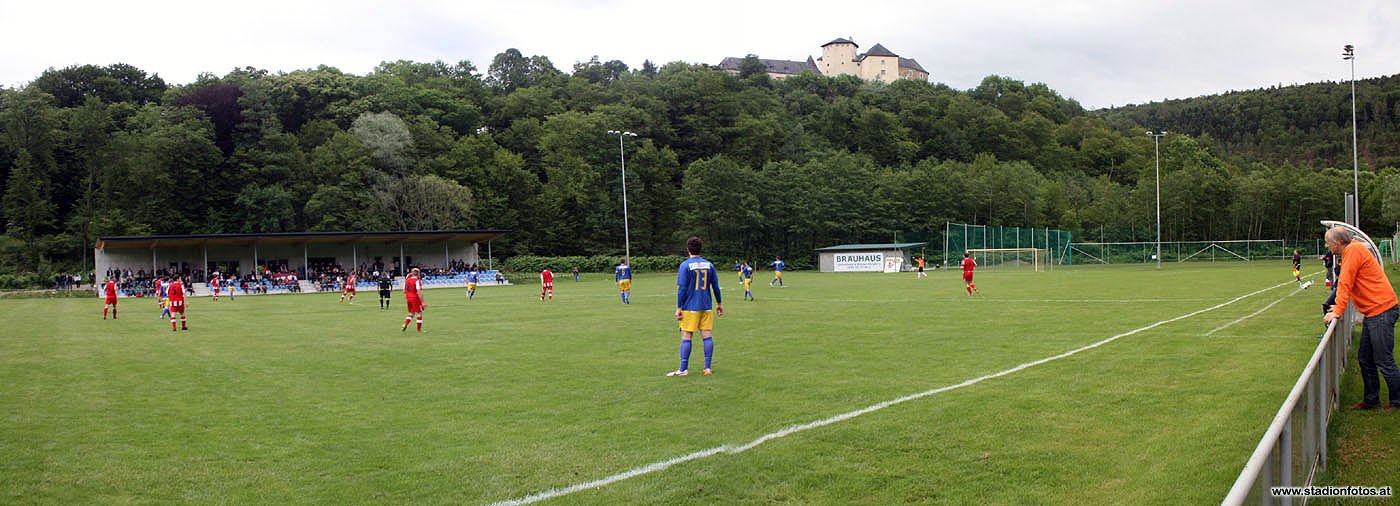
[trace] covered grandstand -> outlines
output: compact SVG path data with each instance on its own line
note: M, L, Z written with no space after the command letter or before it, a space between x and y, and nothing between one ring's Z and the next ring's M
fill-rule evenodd
M177 274L197 283L204 283L211 272L242 277L252 275L306 283L328 273L379 272L396 278L404 275L406 269L416 267L441 277L463 271L468 265L490 270L493 262L490 252L490 241L505 234L508 230L441 230L437 231L319 232L130 236L100 237L94 247L95 271L98 281L114 272L143 278L158 274Z

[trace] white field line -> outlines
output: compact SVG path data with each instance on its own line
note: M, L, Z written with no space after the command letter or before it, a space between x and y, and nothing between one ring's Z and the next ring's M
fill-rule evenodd
M514 506L530 504L577 492L601 487L635 477L666 469L674 465L713 456L721 453L738 454L773 439L846 420L909 401L977 384L983 381L1004 376L1101 346L1131 335L1163 325L1188 318L1229 305L1244 299L1294 282L1290 281L1249 293L1210 307L1158 322L1126 332L1056 355L1021 364L1005 370L971 379L962 382L908 395L805 424L791 426L763 436L741 445L722 445L639 467L595 480L553 489L523 497L495 502L488 506Z
M1212 335L1216 332L1225 329L1238 323L1242 322L1265 312L1280 302L1281 302L1287 298L1302 292L1302 288L1297 288L1292 292L1276 300L1255 312L1225 324L1212 330L1208 331L1205 335L1208 336Z

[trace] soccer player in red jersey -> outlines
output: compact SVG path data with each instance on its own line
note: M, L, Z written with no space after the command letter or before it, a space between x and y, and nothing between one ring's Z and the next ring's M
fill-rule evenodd
M981 294L973 282L973 276L974 270L977 264L967 253L964 253L964 258L961 264L963 272L963 278L968 295L972 295L975 293Z
M417 331L422 331L424 305L422 298L423 287L421 281L421 274L419 268L413 268L410 272L409 276L404 280L404 286L405 298L407 302L408 315L405 319L402 331L406 331L407 327L413 320L416 315Z
M353 300L356 293L356 285L358 278L356 274L351 273L346 280L343 288L343 292L339 302L345 302L348 294L350 303L353 304Z
M117 290L115 282L110 277L107 278L104 286L105 298L103 317L106 321L109 308L110 309L113 320L117 319Z
M218 301L220 293L220 279L217 273L210 279L209 285L212 290L213 296L213 301L216 302Z
M185 290L184 285L181 279L176 277L170 284L167 289L167 293L169 300L169 309L171 313L171 321L172 331L176 331L176 324L175 313L179 313L180 330L189 330L186 324L185 307Z
M545 301L547 296L552 302L553 290L553 281L554 277L548 265L546 265L540 274L542 286L542 290L540 298L541 301Z

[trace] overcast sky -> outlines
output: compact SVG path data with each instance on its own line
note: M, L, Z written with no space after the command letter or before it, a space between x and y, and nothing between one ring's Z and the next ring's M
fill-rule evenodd
M514 46L526 55L545 55L563 72L595 55L602 60L621 60L635 69L648 59L659 64L674 61L717 64L725 56L802 60L820 55L820 45L841 36L856 41L863 52L878 42L901 56L917 60L931 75L930 79L961 90L975 87L986 75L999 74L1030 83L1041 82L1090 109L1282 85L1349 80L1351 68L1340 58L1343 44L1357 46L1356 78L1400 74L1400 0L1333 2L1318 0L1248 0L1122 1L958 0L770 1L562 0L540 1L404 0L400 2L267 0L208 2L183 0L79 1L0 0L0 86L17 87L35 79L47 68L86 64L129 63L174 84L188 84L200 73L222 74L246 66L282 72L327 65L361 76L383 61L404 59L423 62L471 60L484 74L494 55Z

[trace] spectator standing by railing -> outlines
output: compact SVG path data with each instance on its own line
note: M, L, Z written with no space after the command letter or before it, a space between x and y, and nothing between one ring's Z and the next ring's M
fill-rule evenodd
M1380 376L1384 376L1388 389L1388 404L1384 410L1393 411L1400 406L1400 371L1394 359L1394 331L1397 319L1400 315L1396 296L1386 274L1378 261L1364 244L1353 240L1346 228L1334 227L1326 233L1326 246L1334 253L1342 256L1341 272L1338 278L1336 302L1331 311L1324 316L1324 323L1329 324L1343 315L1348 305L1354 303L1359 313L1363 315L1361 339L1357 349L1358 361L1363 382L1363 400L1351 407L1357 410L1374 409L1380 405L1379 388Z

